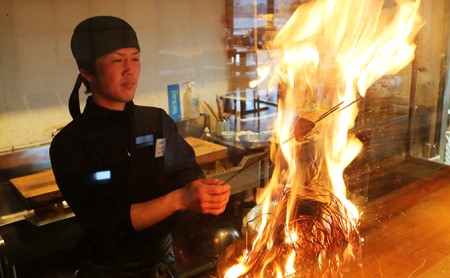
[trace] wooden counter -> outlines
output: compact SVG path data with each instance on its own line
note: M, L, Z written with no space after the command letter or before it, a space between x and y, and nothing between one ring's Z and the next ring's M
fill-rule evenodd
M416 182L383 197L368 204L364 212L362 220L362 234L364 238L364 243L362 261L362 267L352 265L346 277L381 277L386 278L393 277L450 277L450 171L448 167L436 174L420 182Z

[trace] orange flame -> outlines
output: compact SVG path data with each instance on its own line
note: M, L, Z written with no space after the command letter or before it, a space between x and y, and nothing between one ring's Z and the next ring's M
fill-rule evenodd
M255 86L271 75L284 89L278 105L278 114L274 136L276 143L271 146L271 158L275 163L272 177L258 202L261 206L261 223L251 246L237 264L227 270L224 277L241 277L258 265L259 269L254 270L253 274L264 276L267 265L273 263L272 277L283 277L296 274L296 249L304 247L298 244L296 221L301 206L310 201L299 204L299 198L310 199L309 193L314 190L314 198L319 203L330 203L327 192L336 197L342 206L336 206L347 221L342 221L347 238L358 225L359 211L346 197L346 188L343 176L345 168L355 159L362 147L362 143L347 131L353 127L358 112L357 105L350 105L354 100L365 96L367 88L384 75L397 73L413 60L415 47L414 38L422 24L418 12L421 1L401 0L387 8L382 0L316 0L300 6L273 40L270 64L261 66L258 71L260 79L252 82L250 86ZM303 141L292 140L294 129L299 118L309 116L316 132ZM273 229L282 222L285 232L286 257L280 256L271 251L279 242ZM287 188L291 192L285 206L279 204L272 208L273 197ZM327 117L325 123L318 125L317 114L338 104L341 109ZM340 258L329 258L327 253L319 250L318 265L324 269L328 261ZM321 216L321 220L325 230L329 231L330 216ZM264 257L251 252L262 248L269 250ZM354 247L350 241L343 253L351 255ZM318 238L318 245L323 244L323 238Z

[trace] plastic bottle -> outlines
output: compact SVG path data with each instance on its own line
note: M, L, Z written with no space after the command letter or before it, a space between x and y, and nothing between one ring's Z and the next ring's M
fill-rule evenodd
M195 118L199 116L200 116L200 104L198 95L195 91L193 87L194 82L193 81L189 81L182 84L187 84L187 88L184 94L183 99L184 117L189 118Z

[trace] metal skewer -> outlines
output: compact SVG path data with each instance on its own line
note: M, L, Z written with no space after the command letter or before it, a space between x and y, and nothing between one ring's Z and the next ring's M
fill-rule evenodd
M351 102L343 108L339 109L340 107L344 102L344 101L341 102L333 107L329 110L323 114L314 122L313 122L315 126L315 124L323 119L336 111L341 111L346 108L363 98L361 97L360 97L355 100ZM248 164L244 167L239 170L230 177L223 184L227 183L235 177L244 170L255 164L260 161L266 156L270 153L270 148L262 154L262 158L256 160ZM289 141L295 137L295 135L293 135L287 139L283 142L280 144L283 144ZM306 134L303 138L307 137L311 132L312 130Z

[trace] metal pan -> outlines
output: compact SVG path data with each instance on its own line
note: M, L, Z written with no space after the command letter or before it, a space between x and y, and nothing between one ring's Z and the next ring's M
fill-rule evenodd
M246 133L248 134L243 134L239 136L240 143L247 149L253 150L262 149L266 148L270 146L270 142L269 140L271 136L270 134L264 133Z

